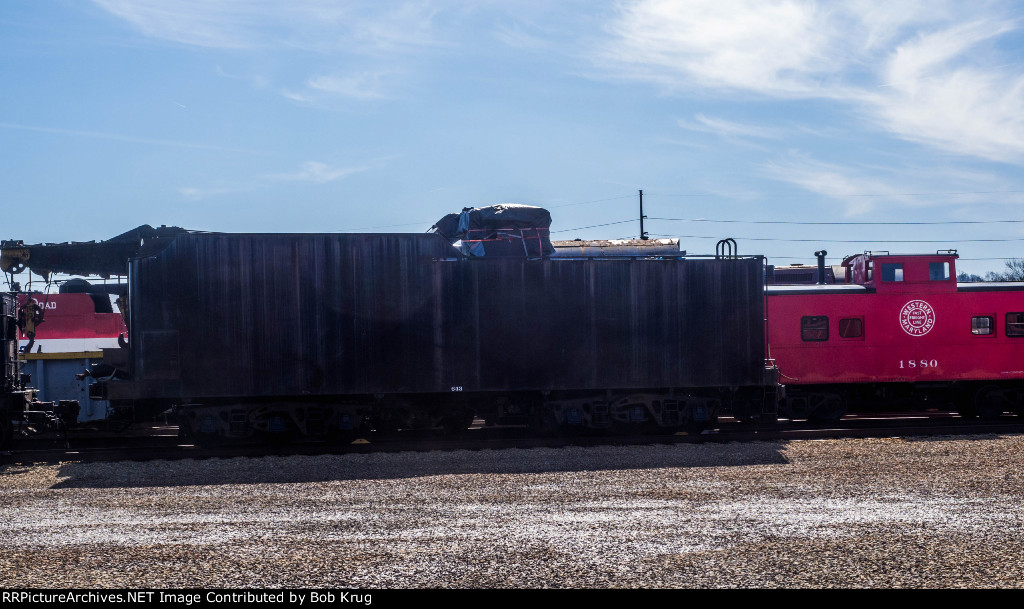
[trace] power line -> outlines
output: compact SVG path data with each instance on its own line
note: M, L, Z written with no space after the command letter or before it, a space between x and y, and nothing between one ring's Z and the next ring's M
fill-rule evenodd
M959 257L958 256L957 261L986 261L1000 261L1017 260L1020 258L1008 257L975 258ZM811 255L805 256L792 256L772 255L767 257L774 260L782 259L783 260L811 260L815 258ZM843 256L827 256L825 260L842 260L850 255L845 255ZM857 254L849 254L853 256Z
M786 198L826 197L831 198L868 197L926 196L946 196L994 194L1015 194L1024 193L1024 190L998 190L994 191L957 191L914 193L861 193L841 194L819 193L797 194L786 194ZM654 196L675 197L721 197L721 195L714 193L655 193Z
M380 225L365 227L346 229L339 229L331 232L352 232L368 230L414 226L422 226L428 224L427 220L422 222L417 222L398 224ZM621 196L578 202L555 205L543 206L546 209L553 209L571 206L577 206L624 199L632 199L636 195L624 195ZM431 226L434 224L434 221L428 221ZM580 230L578 229L562 229L565 230ZM602 224L597 226L606 226L606 224ZM580 227L583 228L593 228L591 227Z
M861 243L884 244L923 243L981 243L1004 242L1015 242L1024 241L1024 238L994 239L963 239L959 238L953 239L911 240L877 240L865 239L849 240L833 239L824 237L812 239L794 239L751 237L731 237L737 240L754 241L790 242L797 243L837 243L856 244ZM719 239L722 237L714 236L684 235L674 235L673 237L692 239Z
M601 224L580 227L565 229L560 229L556 231L551 231L551 233L555 233L564 232L587 229L621 224L628 223L637 221L634 218L629 220L624 220Z
M752 220L721 220L701 218L690 219L678 218L648 217L649 220L688 222L721 223L756 224L795 225L839 225L846 226L850 225L883 226L924 225L948 225L981 224L1024 223L1023 219L993 220L937 221L905 222L850 222L842 221L822 222L766 220L762 221Z
M365 227L349 229L343 229L332 231L333 232L350 232L370 230L386 228L391 228L411 226L421 226L425 223L421 222L419 223L407 223L401 224L381 225L369 227Z
M553 209L558 208L571 206L584 205L615 200L627 199L631 199L635 198L635 195L625 195L621 196L575 203L570 203L548 206L549 209Z
M864 222L842 221L821 222L817 221L758 220L731 220L700 218L683 218L650 217L646 219L673 222L679 222L770 225L817 226L833 225L842 226L902 226L925 225L958 225L1011 224L1024 223L1024 219L904 222ZM800 195L787 195L787 197L875 197L898 196L932 196L1024 193L1024 190L1003 190L1001 191L960 191L921 193L869 193L838 195L818 195L814 194ZM637 196L631 194L598 199L544 206L548 209L556 209L573 206L579 206L618 200L633 199ZM416 226L433 225L433 221L383 225L347 229L340 229L332 232L347 232ZM709 193L654 193L654 197L719 197L720 195ZM560 230L551 232L563 232L608 226L635 221L628 220ZM649 191L646 195L651 196Z

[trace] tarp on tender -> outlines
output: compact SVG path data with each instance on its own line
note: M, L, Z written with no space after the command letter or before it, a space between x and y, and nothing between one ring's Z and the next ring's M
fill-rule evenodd
M430 229L454 243L461 242L462 252L468 256L538 257L549 256L555 251L549 239L550 213L541 207L513 204L502 204L477 208L464 208L460 214L447 214Z
M454 213L450 213L445 216L434 224L428 232L439 234L451 243L454 243L459 240L459 222L460 214Z

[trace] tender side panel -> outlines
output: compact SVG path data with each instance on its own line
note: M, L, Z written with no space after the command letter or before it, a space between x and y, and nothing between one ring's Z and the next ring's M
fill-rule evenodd
M616 388L732 386L760 384L763 373L762 299L759 261L667 260L598 260L484 261L470 260L442 265L442 284L457 286L445 300L450 324L459 329L453 336L453 352L447 370L459 371L467 381L451 376L449 383L484 390L546 389L557 390Z
M763 260L567 260L463 259L438 235L237 235L183 234L157 256L133 261L131 269L131 327L134 381L118 388L117 397L199 398L249 396L326 396L465 391L570 390L612 388L748 386L763 383Z

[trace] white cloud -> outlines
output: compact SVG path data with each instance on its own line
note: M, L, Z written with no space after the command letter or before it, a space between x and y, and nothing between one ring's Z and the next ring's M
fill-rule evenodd
M189 200L195 201L221 195L250 191L254 189L253 185L243 186L237 186L209 187L205 188L185 187L179 188L179 193L185 198Z
M304 163L299 171L282 174L273 174L266 176L269 180L280 181L301 181L319 183L327 183L357 173L369 170L371 166L367 165L343 167L333 167L321 162L310 161Z
M259 44L265 33L261 34L259 25L274 8L274 3L266 0L176 0L172 2L157 0L92 0L95 4L129 23L145 35L188 45L224 48L250 48Z
M802 0L637 0L625 3L609 28L613 38L598 56L612 77L645 80L678 94L786 98L820 98L845 103L861 117L896 136L946 151L1012 163L1024 162L1024 81L1019 64L1007 65L997 45L1010 34L1019 34L1019 22L1005 16L1000 2L961 3L947 0L898 2L861 0L833 4Z
M398 3L364 0L204 0L93 0L96 4L126 22L146 36L179 44L240 51L254 57L274 53L274 61L258 63L264 67L289 62L282 74L297 75L302 84L283 85L272 82L274 77L263 74L236 76L217 68L217 73L227 78L249 80L255 88L276 90L287 99L306 104L329 105L338 99L370 101L388 98L383 79L410 72L394 66L408 63L410 57L426 49L444 49L453 46L438 30L438 11L433 0L412 0ZM337 66L366 65L368 61L380 67L346 73ZM460 3L442 5L451 19L458 21ZM389 78L396 87L401 84L398 78Z
M608 26L613 37L600 59L620 77L637 77L677 88L695 85L727 92L740 91L783 97L844 97L861 71L870 70L900 36L929 25L958 22L963 16L950 11L951 0L884 2L876 0L856 0L828 5L811 0L631 0L622 4L618 17ZM961 13L970 14L972 9L962 8Z
M215 73L219 76L227 79L241 81L249 83L253 88L260 89L264 89L270 84L268 80L265 76L258 74L237 74L229 72L219 65L215 67Z
M7 123L0 123L0 129L8 129L30 131L65 136L103 139L138 144L171 147L187 148L205 150L251 153L254 151L242 149L198 143L126 135L114 133L36 126ZM174 103L184 108L181 104L169 100L169 103Z
M384 72L363 72L358 74L344 75L323 75L314 77L307 82L307 88L314 92L331 96L363 100L383 99L387 97L383 88L383 80L388 74Z
M820 161L806 155L791 152L783 158L762 164L759 168L761 174L771 179L791 184L837 202L837 212L846 217L861 216L879 209L887 209L894 205L906 208L928 208L943 205L962 207L981 204L1004 203L1020 203L1021 195L1015 191L1017 182L989 171L977 171L962 169L955 165L942 167L921 163L905 163L886 165L842 165Z
M762 168L763 172L773 179L793 184L807 190L842 202L841 214L847 217L858 216L874 210L879 202L891 202L898 197L899 189L877 179L874 174L836 165L805 159L789 159L781 161L766 163ZM866 194L881 196L862 196Z
M960 0L853 0L834 2L799 0L622 0L605 25L605 38L594 56L607 77L653 82L670 93L686 96L829 100L849 106L852 116L898 137L948 152L1011 163L1024 163L1024 80L1015 50L1007 61L999 45L1020 32L1018 22L1005 14L1018 12L1015 4L992 0L967 3ZM492 4L464 1L408 0L395 3L358 0L92 0L96 4L148 36L181 44L230 49L273 51L300 49L307 51L288 72L297 77L287 86L257 75L259 83L299 103L326 105L338 100L377 101L397 96L407 78L419 78L418 53L426 49L471 48L481 40L474 33L485 30L509 49L560 56L556 50L593 44L594 19L604 18L605 7L572 6L581 15L543 3ZM766 138L773 136L707 117L694 123L680 123L683 128L716 130L722 136Z
M145 35L186 45L231 49L296 48L321 52L340 49L362 52L391 51L443 44L433 32L433 22L436 11L431 1L423 0L399 3L347 0L185 0L92 0L98 6L129 23Z
M184 187L179 189L180 194L184 197L191 200L198 200L226 194L232 194L251 191L267 187L278 182L307 182L317 184L323 184L342 179L354 174L374 169L383 165L388 158L374 160L363 165L345 166L332 166L318 161L307 161L296 171L285 173L267 174L253 179L245 183L225 184L208 187Z
M554 45L553 37L558 36L553 32L547 31L533 23L527 22L514 22L510 24L498 25L493 32L493 36L500 42L519 51L530 52L552 51Z
M830 40L816 5L798 1L726 0L676 2L672 0L642 0L624 5L620 17L609 27L616 38L605 58L623 74L639 69L638 77L680 87L690 84L722 89L745 89L780 95L805 93L810 86L807 75L832 70L834 62L826 51Z
M885 128L903 138L923 143L950 152L975 156L997 161L1024 162L1024 75L1020 75L1020 66L991 66L992 57L987 65L979 65L975 51L979 45L1010 31L1009 25L1004 23L974 22L917 38L899 47L884 65L883 74L887 86L864 96L870 116Z
M765 139L777 139L782 137L782 132L776 129L757 125L740 123L707 117L703 114L698 114L694 117L696 122L691 122L680 119L676 124L687 130L714 134L727 138L740 138L749 137Z

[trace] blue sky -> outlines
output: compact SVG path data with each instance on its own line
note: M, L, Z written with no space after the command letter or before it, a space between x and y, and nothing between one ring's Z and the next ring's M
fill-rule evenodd
M227 232L424 231L439 217L463 207L509 202L543 206L552 210L554 238L628 238L639 234L637 191L643 189L648 233L678 237L690 253L713 252L717 238L737 238L740 253L764 253L772 263L813 262L813 251L827 249L830 263L862 250L924 251L958 248L961 271L1001 270L1003 257L1024 257L1024 52L1024 5L1014 2L730 0L543 1L121 0L7 0L0 16L0 177L7 214L1 237L36 242L100 240L143 223Z

